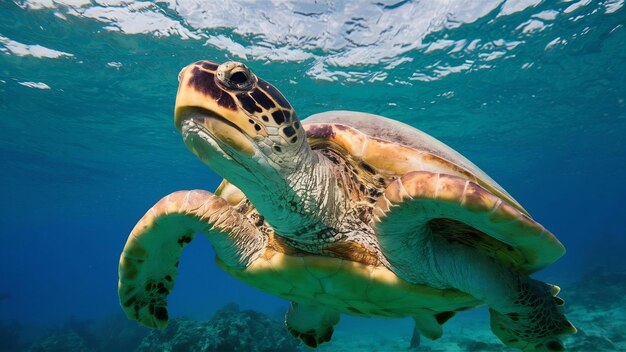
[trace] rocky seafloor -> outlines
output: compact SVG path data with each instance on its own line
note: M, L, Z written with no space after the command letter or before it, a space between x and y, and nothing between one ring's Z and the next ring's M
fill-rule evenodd
M194 351L208 352L213 351L307 351L303 344L291 337L280 320L252 310L240 310L234 303L217 311L209 321L197 321L185 318L174 318L164 331L145 329L120 314L98 321L79 321L71 318L59 327L33 327L17 323L0 323L0 352L11 351L57 351L61 352L88 351L142 352L155 351L175 352ZM577 283L565 287L560 295L566 302L566 313L580 332L564 341L569 351L626 351L626 272L608 273L602 269L587 274ZM342 351L407 351L411 340L411 323L409 319L403 321L344 318L336 330L332 341L318 348L319 352ZM445 324L443 337L435 341L423 339L421 345L413 350L418 351L507 351L490 331L487 315L461 313Z
M208 352L240 351L253 352L280 352L297 351L302 348L302 344L291 336L280 321L273 319L262 313L250 310L240 310L236 304L230 304L217 311L209 321L196 321L184 317L173 319L163 331L145 329L122 316L111 317L102 322L79 322L72 319L61 327L50 330L38 338L27 347L15 341L16 335L11 336L11 348L7 349L0 347L0 351L12 351L25 350L29 352L121 352L125 351L148 352L158 351L165 352L183 352L187 351Z

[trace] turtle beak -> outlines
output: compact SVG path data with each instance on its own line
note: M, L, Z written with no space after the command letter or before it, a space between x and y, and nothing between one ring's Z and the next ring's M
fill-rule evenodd
M218 142L221 146L225 146L229 149L249 157L255 154L256 149L253 143L247 135L236 125L219 115L205 109L192 107L184 107L176 110L176 120L180 123L180 127L176 126L183 134L184 138L187 138L190 130L197 130L205 132L199 136L203 139L210 138L214 141Z
M236 94L240 94L245 91L234 91L228 90L219 85L216 78L219 65L208 61L201 61L190 65L182 69L178 76L179 84L175 106L175 125L178 130L181 131L182 120L186 115L185 111L189 108L200 108L206 110L210 115L219 116L225 120L229 121L244 133L251 137L255 136L259 133L249 121L249 116L238 107Z
M183 68L179 74L179 84L174 116L175 127L185 135L184 126L193 127L203 131L203 136L211 138L226 150L233 150L248 156L254 155L256 150L253 140L254 136L258 134L253 125L248 122L248 116L239 109L232 94L221 87L216 82L215 75L218 65L207 61L201 61Z

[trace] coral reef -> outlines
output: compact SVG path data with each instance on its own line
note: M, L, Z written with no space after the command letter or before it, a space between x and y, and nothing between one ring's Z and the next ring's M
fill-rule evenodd
M199 322L183 318L174 319L164 331L152 331L142 342L138 352L146 352L158 350L171 352L194 351L208 352L217 351L243 351L258 352L281 351L298 351L301 345L299 341L291 337L282 323L271 319L264 314L249 310L240 311L236 305L230 304L215 313L211 320L207 322Z

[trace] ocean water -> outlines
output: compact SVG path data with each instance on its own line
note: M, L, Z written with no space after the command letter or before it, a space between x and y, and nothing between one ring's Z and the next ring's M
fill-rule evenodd
M626 303L619 292L626 287L626 229L626 13L623 0L590 1L492 0L472 1L236 1L0 0L0 293L0 350L21 350L51 331L74 326L97 330L104 318L121 314L117 296L117 267L120 253L133 224L162 196L180 189L215 189L221 179L187 151L172 121L179 69L195 60L243 61L258 75L278 87L301 117L329 110L355 110L383 115L419 128L450 145L486 171L567 247L567 255L534 277L561 285L571 319L581 332L569 344L580 351L591 346L617 350L626 348ZM175 289L169 299L170 316L206 320L227 303L235 302L243 309L254 309L279 320L288 304L234 280L215 265L209 242L199 236L183 253ZM344 317L326 351L394 350L408 346L412 328L411 321ZM497 350L500 345L491 334L485 310L462 313L446 326L443 340L424 342L424 350Z

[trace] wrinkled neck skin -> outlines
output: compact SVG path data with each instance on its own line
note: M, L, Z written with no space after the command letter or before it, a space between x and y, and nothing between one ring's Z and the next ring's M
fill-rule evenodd
M259 212L273 228L277 234L298 243L307 244L319 244L322 237L335 232L330 230L337 228L340 224L347 207L344 196L332 175L333 171L333 166L331 162L304 143L297 152L285 157L280 164L272 164L274 172L262 173L262 177L257 178L258 184L242 185L240 188Z
M290 151L279 154L272 154L270 149L260 149L265 145L261 142L257 144L261 147L251 156L238 153L230 149L191 119L183 123L183 138L187 147L212 169L240 189L275 231L279 235L303 246L320 244L336 233L347 209L344 193L345 187L338 186L333 175L335 166L326 157L311 149L307 143L302 143Z

